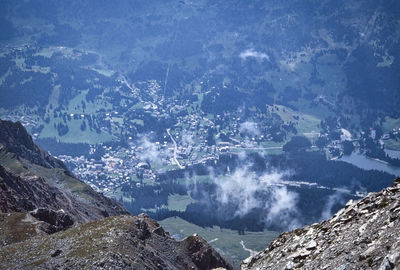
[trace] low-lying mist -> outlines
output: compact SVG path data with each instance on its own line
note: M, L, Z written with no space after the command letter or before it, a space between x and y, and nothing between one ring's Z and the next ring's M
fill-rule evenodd
M346 189L334 189L305 181L292 181L291 176L297 173L294 169L282 170L273 167L268 164L262 169L249 159L246 154L238 155L238 164L231 167L227 165L224 169L213 167L208 167L208 175L200 177L196 175L187 176L187 188L195 202L187 208L188 212L200 214L216 223L224 224L228 223L233 228L257 230L261 228L283 231L292 229L316 222L331 217L338 209L344 205L351 196L346 193Z
M209 168L209 181L206 183L197 181L197 176L192 177L188 186L192 196L198 203L203 205L210 215L221 221L233 220L241 224L245 224L250 221L257 222L261 227L280 229L292 229L303 225L299 220L299 211L297 206L299 197L298 193L290 190L282 183L284 178L287 173L281 172L270 172L258 173L254 171L250 165L244 165L235 168L231 173L229 170L223 174L217 173L215 169Z
M147 209L156 209L152 216L157 219L161 220L168 217L179 216L192 223L206 227L215 225L240 231L252 231L269 230L284 231L316 222L329 218L337 211L344 206L349 199L356 199L362 193L370 191L370 181L363 181L370 173L344 163L327 160L317 152L308 152L298 153L295 159L291 154L268 155L240 152L242 153L221 155L219 159L160 174L153 186L138 187L134 185L125 186L124 191L130 193L134 198L139 197L143 204L134 203L128 204L128 208L138 213ZM137 150L138 157L143 151L142 159L151 162L156 162L158 155L165 154L161 152L157 145L144 139ZM179 203L181 211L169 207L169 198L174 194L181 196L187 202ZM140 196L145 190L149 191L146 196ZM185 140L190 144L190 133Z
M296 217L298 194L288 190L286 186L278 184L280 183L284 174L278 173L266 173L259 175L249 170L248 166L238 168L232 173L221 177L213 176L214 182L216 186L215 200L220 203L222 207L229 205L234 205L235 209L234 216L244 217L246 215L257 209L261 209L260 214L260 218L266 226L277 223L281 224L284 227L291 229L300 225Z

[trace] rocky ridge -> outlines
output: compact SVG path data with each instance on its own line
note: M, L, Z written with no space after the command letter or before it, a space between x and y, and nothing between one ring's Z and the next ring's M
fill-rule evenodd
M24 127L19 123L14 123L10 121L4 121L0 120L0 212L4 213L19 212L28 212L40 208L49 209L43 213L50 214L62 210L64 214L69 216L74 222L81 223L95 220L114 215L129 214L119 203L96 192L90 187L75 177L67 169L63 163L50 155L34 143Z
M195 234L181 241L175 241L157 222L142 214L137 217L126 215L106 218L98 221L86 223L74 228L53 234L47 237L34 237L27 241L16 243L0 248L0 269L57 269L61 268L66 269L200 269L211 269L221 267L225 269L233 269L205 240Z
M32 139L21 124L0 120L0 269L195 269L233 269L201 236L193 235L181 241L176 241L154 220L143 214L137 217L129 215L121 205L97 192L75 177L68 171L63 163L51 156L33 143Z
M281 234L278 238L271 242L267 248L256 255L245 260L240 267L244 270L255 269L372 269L384 270L400 269L400 177L394 181L392 186L376 193L372 193L357 202L349 201L346 206L328 220Z
M50 155L33 142L32 137L28 133L23 125L19 122L14 122L10 121L0 120L0 144L2 149L8 152L13 153L20 158L25 159L34 164L42 166L48 168L58 168L62 169L67 170L66 166L64 165L62 161L58 160Z

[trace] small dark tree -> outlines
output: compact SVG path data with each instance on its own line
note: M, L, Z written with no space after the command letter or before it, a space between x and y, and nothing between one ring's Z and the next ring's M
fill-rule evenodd
M316 146L320 149L322 150L327 144L328 144L329 140L326 136L320 136L315 142Z
M345 140L347 141L343 141L342 146L343 144L343 151L344 155L349 155L354 151L354 147L353 142Z
M83 120L80 126L81 131L85 131L86 129L86 122L87 121Z
M340 140L341 136L341 132L337 130L333 130L335 131L331 131L329 134L330 139L333 140Z
M283 151L288 152L297 152L304 151L310 148L311 147L311 143L310 140L303 136L293 136L292 139L283 146Z
M59 123L57 126L58 135L61 136L62 136L66 135L69 131L68 125L64 125L63 123Z
M207 142L207 145L210 146L214 145L216 144L215 139L215 130L213 128L209 128L208 130L208 134L206 138Z

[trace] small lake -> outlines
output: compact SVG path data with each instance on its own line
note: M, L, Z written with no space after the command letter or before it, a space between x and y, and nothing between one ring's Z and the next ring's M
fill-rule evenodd
M400 167L391 166L385 162L383 162L367 157L364 155L357 152L353 152L352 154L348 156L344 155L339 159L338 160L353 164L354 165L360 168L368 170L372 170L373 169L383 171L394 175L398 177L400 176ZM393 157L397 157L394 155L398 155L399 158L400 156L400 151L386 150L387 151L398 152L396 153L387 154Z

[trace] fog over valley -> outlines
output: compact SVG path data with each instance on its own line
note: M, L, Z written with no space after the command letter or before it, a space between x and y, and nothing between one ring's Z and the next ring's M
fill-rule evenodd
M277 234L329 219L350 200L357 200L391 185L400 172L400 2L396 0L331 0L249 1L125 0L112 1L94 0L31 0L21 1L3 0L0 4L0 119L21 122L38 146L66 164L65 169L96 191L120 203L132 216L144 213L164 226L175 239L182 239L197 231L233 265L265 248ZM11 157L0 143L0 166L12 166ZM35 169L45 176L63 174Z

